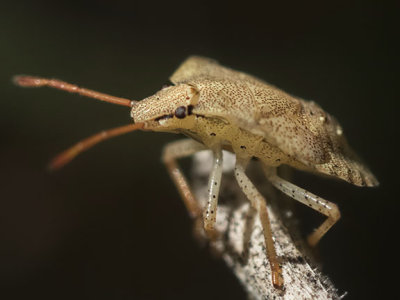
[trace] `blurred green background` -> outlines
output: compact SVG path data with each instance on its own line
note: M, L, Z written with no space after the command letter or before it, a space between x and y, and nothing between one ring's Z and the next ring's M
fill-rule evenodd
M43 298L42 299L243 299L245 295L240 285L222 261L214 259L192 239L190 220L159 158L163 144L180 137L174 135L137 132L108 141L83 154L62 170L54 173L46 172L46 165L50 158L79 140L101 130L130 123L129 109L49 89L23 89L12 85L11 78L18 73L58 78L106 93L138 100L156 93L179 64L189 55L196 54L212 57L224 64L260 77L295 95L316 101L341 122L352 145L368 163L381 182L379 189L362 189L343 183L298 173L295 182L338 204L344 217L321 242L320 255L326 274L331 277L341 292L348 291L347 299L371 299L391 292L393 262L396 258L393 242L398 236L398 196L395 192L396 183L397 102L395 98L395 81L398 72L393 67L398 55L394 48L399 35L395 26L400 5L387 1L337 1L323 4L319 1L301 2L244 2L224 5L206 1L179 3L146 1L39 1L2 2L0 9L0 112L0 298L7 299ZM299 206L299 210L316 226L321 218Z

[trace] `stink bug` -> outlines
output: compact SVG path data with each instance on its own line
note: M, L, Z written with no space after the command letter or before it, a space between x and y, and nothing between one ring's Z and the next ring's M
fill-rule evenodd
M249 160L256 157L261 164L268 179L275 187L294 199L324 214L327 218L307 239L313 247L340 218L340 212L336 205L286 181L277 175L276 168L282 163L298 169L339 178L358 186L377 186L378 182L372 173L357 158L346 142L342 129L336 120L315 103L296 98L250 75L221 66L215 60L194 56L187 59L170 78L172 85L165 87L154 95L139 102L107 95L57 80L18 75L14 80L17 85L28 87L47 86L79 94L112 103L131 107L132 124L101 132L80 142L55 158L49 167L56 169L67 163L79 153L88 149L97 143L110 137L137 130L181 133L191 138L170 143L164 149L162 158L190 214L196 221L201 222L208 237L215 239L218 235L215 229L218 198L222 172L222 150L232 151L236 156L235 176L240 187L258 213L262 224L268 259L270 263L273 285L278 288L283 288L282 270L278 262L274 246L265 199L257 190L245 173ZM200 207L175 160L207 149L211 150L214 156L213 166L208 185L208 200L205 208Z

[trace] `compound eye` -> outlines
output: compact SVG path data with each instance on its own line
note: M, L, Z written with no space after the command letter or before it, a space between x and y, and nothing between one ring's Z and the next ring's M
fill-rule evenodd
M180 119L187 117L186 116L186 108L185 106L182 106L178 107L175 111L175 116Z

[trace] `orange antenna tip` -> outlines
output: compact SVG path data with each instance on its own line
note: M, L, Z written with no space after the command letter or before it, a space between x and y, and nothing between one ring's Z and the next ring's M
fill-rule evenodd
M13 79L14 84L15 84L22 87L37 87L45 85L45 82L43 82L43 79L37 77L21 75L17 75L19 76L14 76Z
M69 149L63 152L58 155L52 160L48 166L49 171L54 171L61 168L62 167L68 163L79 154L79 153L78 145Z

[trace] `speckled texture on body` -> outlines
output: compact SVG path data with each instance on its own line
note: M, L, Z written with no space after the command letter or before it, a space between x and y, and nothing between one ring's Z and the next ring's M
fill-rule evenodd
M221 66L215 61L207 58L192 56L185 61L170 78L172 82L178 86L194 87L199 93L196 97L193 113L207 117L220 118L232 125L238 127L264 139L264 141L280 149L296 163L287 163L297 168L301 164L303 169L322 173L345 180L353 184L361 186L376 186L378 182L372 173L357 158L347 144L343 134L343 130L335 119L315 103L296 98L261 80L247 74Z

